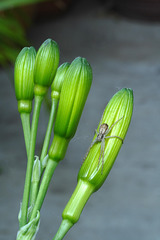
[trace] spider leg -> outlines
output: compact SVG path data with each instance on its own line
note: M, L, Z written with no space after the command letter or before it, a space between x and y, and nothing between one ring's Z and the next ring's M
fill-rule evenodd
M106 110L104 110L100 120L100 122L98 126L99 126L98 129L99 131L99 129L102 124L103 117L104 115L104 111ZM98 135L99 132L96 130L95 129L95 133Z
M99 167L102 154L102 142L101 140L101 145L100 154L97 167L97 172L99 168Z
M95 131L94 131L97 136L98 134L98 132L96 128Z
M99 126L103 125L102 124L102 121L104 114L105 109L102 114Z
M102 167L101 174L103 174L104 158L104 154L105 146L105 139L103 138L101 142L101 147L99 159L97 169L98 171L99 167L101 158L102 156Z
M102 153L102 163L101 176L103 173L104 161L104 157L105 143L105 137L102 141L101 146L102 151L101 149Z
M105 139L108 138L117 138L121 140L123 145L123 139L121 137L117 136L106 136Z
M115 125L121 120L124 116L119 119L114 123L113 123L106 133L107 135Z
M88 149L86 154L85 155L83 159L83 163L85 161L86 157L87 157L90 150L97 141L97 138L95 138L91 143L90 147Z

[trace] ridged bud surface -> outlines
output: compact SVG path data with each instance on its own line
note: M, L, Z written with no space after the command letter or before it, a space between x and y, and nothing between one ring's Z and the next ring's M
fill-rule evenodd
M77 222L80 217L82 211L91 194L100 188L103 183L108 175L111 168L121 147L122 143L121 139L115 138L109 138L104 140L106 141L105 145L103 173L102 172L102 161L97 169L101 148L101 142L96 143L91 147L89 152L79 172L78 177L78 182L76 187L73 193L62 214L63 219L62 223L67 223L68 223L67 232L71 226ZM103 123L107 123L111 127L118 119L123 118L115 124L111 131L109 135L112 136L118 136L124 139L128 129L130 122L132 114L133 106L133 93L131 89L124 88L115 94L110 101L107 106L104 112L103 117L99 124L97 131L98 132L100 127ZM95 134L94 140L97 136ZM63 228L63 224L61 225Z
M57 115L54 129L54 133L58 135L67 139L71 139L74 135L76 131L81 115L85 103L91 86L92 80L92 70L89 64L85 58L77 57L71 64L66 72L64 82L62 87L60 100Z
M116 137L110 138L105 139L104 158L104 164L102 161L102 157L98 168L98 163L100 155L102 142L97 142L91 147L89 152L79 172L78 176L78 180L80 179L88 182L94 186L95 191L99 189L105 180L109 173L120 149L122 145L122 141ZM132 114L133 106L133 90L125 88L115 94L110 101L107 106L103 114L103 117L96 131L99 132L99 128L102 123L107 123L110 128L116 121L118 121L113 127L110 133L109 132L109 136L118 136L124 140L126 134L130 123ZM96 133L93 140L97 137ZM102 171L102 166L103 168L103 174Z
M32 102L34 95L34 78L33 80L34 74L34 67L36 55L36 52L34 48L32 47L26 47L22 49L18 56L16 60L14 72L15 90L16 97L18 102L18 106L19 112L31 112L32 106Z
M63 63L57 70L55 77L51 86L51 96L52 98L56 98L59 99L62 86L66 72L70 65L69 63Z
M57 43L51 39L47 39L40 47L37 53L35 64L34 76L35 88L35 94L40 95L44 95L45 91L46 88L46 91L53 81L59 62L59 49ZM40 90L42 86L42 94Z

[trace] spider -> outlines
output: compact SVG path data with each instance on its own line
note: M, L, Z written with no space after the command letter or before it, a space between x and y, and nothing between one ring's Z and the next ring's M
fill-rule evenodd
M90 149L92 148L95 143L100 142L101 142L101 149L98 163L97 170L98 170L100 164L101 156L102 158L102 169L101 174L103 174L104 157L105 143L105 139L110 138L117 138L121 140L123 144L123 139L121 137L117 136L107 136L115 125L116 124L124 117L119 118L116 122L112 124L110 128L109 127L107 123L100 124L99 131L99 133L96 129L95 132L97 136L91 143L91 144L85 156L84 160L85 160L88 154Z

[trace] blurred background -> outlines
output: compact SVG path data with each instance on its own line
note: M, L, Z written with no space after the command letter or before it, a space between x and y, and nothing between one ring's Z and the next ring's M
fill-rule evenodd
M72 61L75 57L80 56L87 58L93 68L93 83L75 136L69 146L65 159L61 162L56 170L41 212L41 220L40 229L36 239L52 239L61 222L61 214L76 185L77 174L85 154L90 144L103 111L110 98L120 89L124 87L132 88L134 92L134 110L131 124L122 148L112 169L106 181L100 190L91 197L84 210L79 221L69 232L65 238L78 240L82 239L137 240L159 240L160 230L160 141L159 137L160 127L160 0L83 0L79 1L67 0L0 0L0 7L0 193L0 239L6 240L15 238L18 227L17 215L22 197L26 165L26 155L20 118L18 113L13 84L14 77L14 61L22 47L33 45L37 50L46 38L51 38L59 44L60 50L60 64L67 61ZM49 100L46 98L41 111L37 139L36 154L39 155L49 116Z

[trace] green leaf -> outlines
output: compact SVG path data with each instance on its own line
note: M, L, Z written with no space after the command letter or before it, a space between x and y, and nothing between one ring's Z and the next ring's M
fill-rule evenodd
M35 4L35 3L44 1L46 0L1 0L0 5L0 11L9 9L25 5L30 4Z

